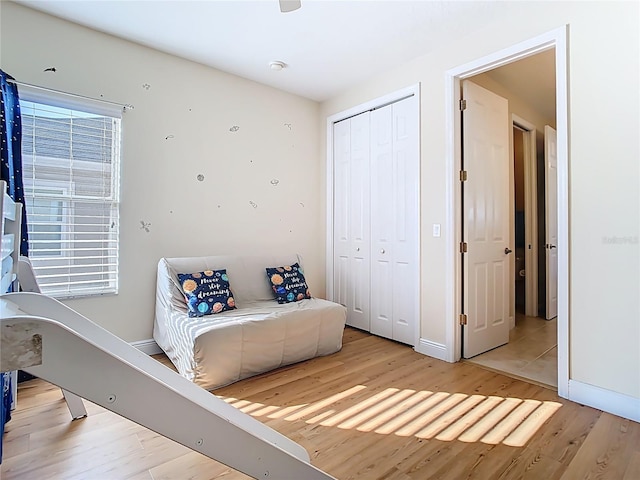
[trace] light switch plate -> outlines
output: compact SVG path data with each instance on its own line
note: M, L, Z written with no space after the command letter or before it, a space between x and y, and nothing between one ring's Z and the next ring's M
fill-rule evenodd
M433 224L433 237L440 237L441 233L441 225L439 224Z

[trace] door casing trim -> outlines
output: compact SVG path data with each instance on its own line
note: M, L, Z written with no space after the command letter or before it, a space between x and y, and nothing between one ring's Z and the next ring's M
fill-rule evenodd
M450 232L449 240L446 245L445 300L447 360L451 362L459 361L461 357L461 327L458 322L461 300L461 260L456 247L461 240L461 216L459 171L461 163L461 122L459 113L460 85L464 79L550 49L555 49L556 86L556 129L558 133L558 395L568 399L569 389L569 251L569 229L568 166L569 162L568 95L568 24L544 34L448 70L445 75L445 120L446 138L445 169L448 181L445 186L445 232Z

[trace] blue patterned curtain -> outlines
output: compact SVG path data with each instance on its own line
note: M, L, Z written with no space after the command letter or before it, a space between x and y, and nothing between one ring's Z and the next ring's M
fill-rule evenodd
M5 423L11 419L11 412L10 408L12 403L11 382L10 372L0 374L0 394L2 395L0 405L0 465L2 462L2 446L3 442L1 436L4 432L5 427Z
M16 201L24 204L24 197L22 173L21 146L22 129L18 91L16 84L6 81L13 78L0 69L0 85L1 89L0 104L0 179L7 181L9 195ZM0 373L0 435L4 433L5 423L10 420L11 416L10 408L12 401L10 373ZM20 246L20 254L26 256L28 252L28 243L26 217L26 209L23 207L22 224L22 238ZM0 464L2 461L2 438L0 437Z
M16 84L8 82L12 78L0 69L1 96L0 121L0 150L1 154L0 173L0 179L7 181L9 194L15 201L24 204L24 193L23 189L21 143L22 137L22 127L18 91ZM26 208L23 208L22 221L22 237L20 247L20 255L28 256L28 242Z

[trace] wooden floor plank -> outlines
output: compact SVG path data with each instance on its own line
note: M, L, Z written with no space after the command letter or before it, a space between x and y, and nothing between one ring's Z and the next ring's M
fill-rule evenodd
M635 480L640 479L640 452L635 452L629 460L623 476L622 480Z
M246 480L250 478L223 465L213 461L207 457L196 452L191 451L181 456L151 468L150 472L154 480L175 480L176 472L181 472L181 479L198 480L207 480L224 476L225 479L230 479L229 475L234 475L234 478Z
M561 478L562 480L585 479L623 479L626 473L637 469L635 463L640 452L640 427L638 423L606 413L602 413L588 436L572 460Z
M340 352L273 371L216 390L212 393L301 444L309 453L313 464L342 480L428 480L433 479L568 480L593 478L635 480L640 478L640 425L560 398L553 391L466 363L451 364L418 354L406 346L347 327L344 337L344 347ZM72 421L59 388L37 379L19 385L18 408L6 428L4 458L0 470L2 480L27 480L45 478L113 480L209 480L213 479L244 480L249 477L86 401L89 418ZM154 357L171 368L166 355Z

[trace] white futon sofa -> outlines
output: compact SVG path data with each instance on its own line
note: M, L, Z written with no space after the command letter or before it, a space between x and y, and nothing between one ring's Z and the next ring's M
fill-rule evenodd
M285 304L278 304L264 268L303 263L298 255L284 256L223 256L163 258L158 262L154 339L172 361L180 374L209 390L286 365L337 352L342 348L342 340L346 319L346 309L341 305L315 297ZM226 269L230 286L235 301L236 309L199 317L189 317L186 303L178 278L178 274Z

